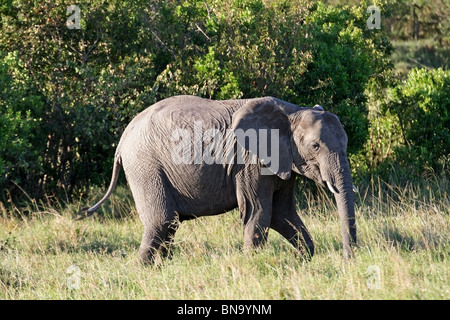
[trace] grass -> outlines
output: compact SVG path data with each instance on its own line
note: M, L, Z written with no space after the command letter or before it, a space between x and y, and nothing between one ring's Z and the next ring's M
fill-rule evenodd
M448 70L449 65L450 47L446 43L442 46L436 41L432 39L421 39L419 40L396 40L392 41L395 50L391 57L397 71L402 74L406 75L409 70L416 67L419 68L437 68L441 67Z
M80 221L74 221L71 215L86 202L75 203L61 208L56 205L50 208L29 207L27 216L9 212L4 207L0 223L0 299L450 299L449 269L449 231L450 203L447 194L450 182L444 178L400 188L376 179L361 188L357 198L357 216L359 245L352 260L347 263L343 262L338 217L332 200L324 190L315 195L307 192L299 196L299 210L315 241L316 254L310 262L303 261L286 241L272 230L266 247L252 252L243 252L242 247L242 228L237 211L218 216L201 218L183 223L176 235L172 258L165 260L160 266L142 266L136 260L142 229L127 188L121 187L99 215ZM101 196L102 189L92 193L88 202L92 203Z

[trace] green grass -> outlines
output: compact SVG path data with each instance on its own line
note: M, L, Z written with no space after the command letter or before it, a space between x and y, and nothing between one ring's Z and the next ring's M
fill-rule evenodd
M357 198L357 216L359 245L352 260L347 263L343 262L338 217L332 199L322 190L315 197L310 193L300 196L299 204L304 222L312 234L316 247L316 253L311 262L304 262L288 243L274 231L270 231L268 244L262 249L250 252L242 251L242 229L238 213L234 211L223 215L203 218L183 223L176 235L172 258L157 266L142 266L137 261L137 252L143 228L134 210L132 200L126 188L121 187L99 215L80 221L73 221L72 214L86 202L67 205L63 209L28 207L33 213L20 217L18 208L15 213L4 210L0 222L0 299L450 299L449 269L449 225L450 204L448 199L449 181L445 179L435 179L401 189L376 180L361 188ZM90 196L89 203L93 203L103 192L98 190ZM101 216L111 211L122 218ZM79 274L79 287L75 281Z
M406 75L409 70L416 67L419 68L436 68L443 67L444 69L448 69L450 61L449 62L450 52L450 46L446 44L441 45L436 41L432 39L423 39L419 40L396 40L392 41L394 48L394 52L391 57L397 71L402 74Z

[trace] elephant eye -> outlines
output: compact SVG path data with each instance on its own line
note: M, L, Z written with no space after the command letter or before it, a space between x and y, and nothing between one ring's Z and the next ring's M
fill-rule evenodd
M318 151L320 147L320 145L316 142L312 144L312 146L313 150Z

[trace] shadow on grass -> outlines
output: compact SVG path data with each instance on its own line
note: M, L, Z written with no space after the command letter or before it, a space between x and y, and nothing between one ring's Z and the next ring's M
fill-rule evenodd
M57 254L61 252L70 254L93 253L104 255L125 257L131 253L137 253L140 244L137 240L129 238L118 239L116 238L109 239L105 238L95 239L87 239L83 240L78 244L63 240L56 243L47 243L45 250L46 253Z
M382 233L387 243L388 243L395 248L400 249L398 250L410 252L418 248L421 244L418 244L416 239L395 227L385 227Z
M7 289L7 290L18 289L22 289L26 287L28 287L28 281L25 275L19 270L12 270L1 267L0 268L0 286Z

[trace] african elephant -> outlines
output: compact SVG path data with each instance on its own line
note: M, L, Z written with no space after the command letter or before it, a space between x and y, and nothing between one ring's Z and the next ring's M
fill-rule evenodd
M181 222L201 216L221 214L238 207L244 228L244 248L251 248L263 245L266 241L269 228L274 229L287 239L302 255L309 259L314 254L314 245L310 235L296 211L295 194L295 180L297 175L303 175L328 188L334 194L340 218L344 252L345 257L351 256L351 245L356 243L356 230L352 179L346 152L348 138L337 116L326 111L318 105L313 108L305 108L271 97L250 99L214 101L193 96L176 96L158 102L137 115L125 129L116 150L111 183L104 197L94 207L82 209L83 217L91 215L113 193L122 166L131 189L139 216L144 226L144 232L139 250L139 257L144 262L152 262L157 254L165 254L172 241L177 228Z

